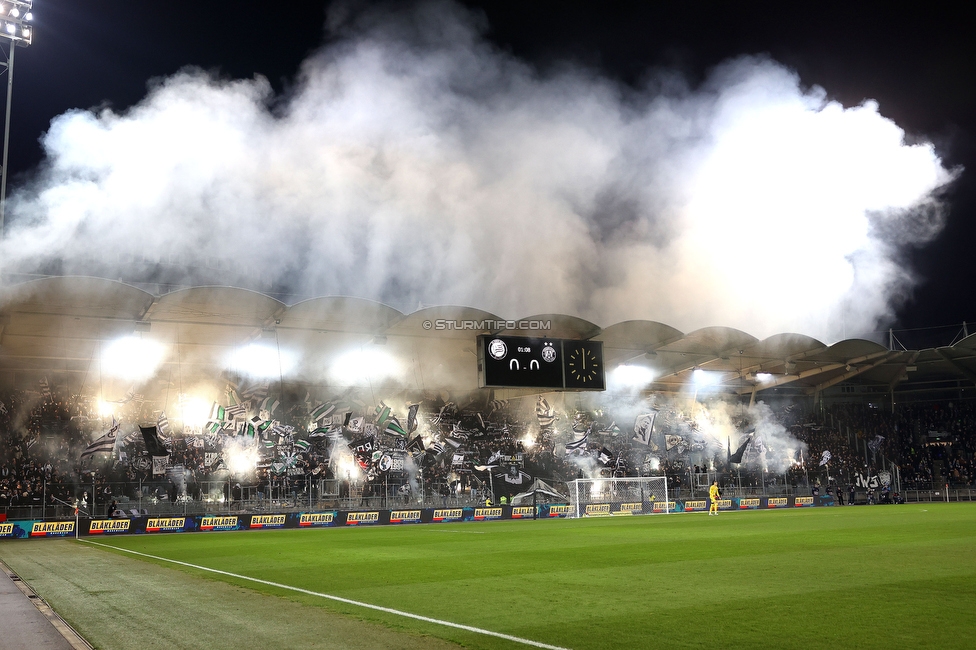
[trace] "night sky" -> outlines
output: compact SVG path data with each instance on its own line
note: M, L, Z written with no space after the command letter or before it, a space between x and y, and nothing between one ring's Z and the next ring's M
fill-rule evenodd
M976 195L971 174L976 168L976 64L976 48L967 14L959 3L906 6L889 2L805 3L632 2L464 2L484 13L488 40L544 72L570 61L636 87L658 68L680 71L693 84L720 62L742 54L764 54L796 70L804 84L823 86L829 97L851 107L866 99L878 100L880 111L914 138L933 142L947 167L966 169L946 192L949 213L945 229L935 241L908 253L905 261L921 279L912 298L899 312L895 332L909 349L949 343L967 320L976 331L976 305L971 297L976 281L973 245L976 240ZM357 4L332 5L314 1L280 4L242 0L183 3L118 0L35 0L35 44L16 53L8 192L24 182L44 159L37 140L55 116L72 109L110 106L118 112L142 99L152 78L172 74L188 64L215 71L228 78L267 77L278 93L287 93L302 60L326 42L325 15Z

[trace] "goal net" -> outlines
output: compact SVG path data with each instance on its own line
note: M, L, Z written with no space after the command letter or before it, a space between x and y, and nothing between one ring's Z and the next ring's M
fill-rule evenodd
M674 503L669 501L666 477L661 476L645 477L579 479L569 482L574 517L663 513L670 513L674 508Z

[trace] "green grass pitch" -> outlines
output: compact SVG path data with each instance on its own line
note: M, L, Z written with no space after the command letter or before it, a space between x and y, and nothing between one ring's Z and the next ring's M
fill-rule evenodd
M93 540L99 543L470 626L565 648L972 648L976 642L976 504L933 504L820 508L805 510L729 512L717 517L687 514L576 520L529 521L121 537ZM97 648L243 648L269 644L276 647L517 648L518 642L399 616L73 541L32 540L0 542L0 557L27 581Z

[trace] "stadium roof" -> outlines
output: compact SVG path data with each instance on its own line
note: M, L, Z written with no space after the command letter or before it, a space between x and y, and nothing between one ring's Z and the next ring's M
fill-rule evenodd
M173 377L218 376L229 353L243 344L265 341L298 355L300 375L322 379L321 372L349 350L377 349L398 359L404 370L395 379L377 376L370 386L393 382L408 389L467 390L478 388L476 336L490 333L603 341L608 372L623 364L647 367L655 378L650 390L678 392L694 386L695 370L709 371L710 390L739 395L761 395L769 391L814 395L839 384L871 387L874 392L890 392L904 385L969 386L976 382L976 334L948 346L923 350L892 350L867 340L846 340L830 345L800 334L781 333L762 340L733 328L709 327L686 333L659 322L632 320L603 327L569 315L543 314L513 320L461 305L431 307L407 314L373 301L347 297L323 297L288 305L261 293L230 287L194 287L156 296L122 282L86 277L52 277L7 287L0 299L0 386L30 388L46 377L75 391L102 381L99 356L108 342L131 334L163 343L169 351L162 369ZM529 323L546 329L522 329Z

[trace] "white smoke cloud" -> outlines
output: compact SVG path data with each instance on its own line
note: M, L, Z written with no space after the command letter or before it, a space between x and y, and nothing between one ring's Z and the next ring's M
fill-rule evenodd
M276 98L265 79L227 81L193 69L156 82L142 102L123 112L74 110L55 119L43 140L48 159L38 181L12 196L10 227L0 250L8 270L118 275L131 254L163 263L163 281L209 283L216 272L226 282L263 290L272 287L306 295L353 295L380 300L409 313L420 304L469 304L510 318L554 311L577 315L605 326L626 319L654 319L687 331L712 324L736 327L759 337L790 330L829 340L873 329L912 288L913 276L900 262L902 248L930 240L942 227L937 191L952 179L930 144L905 144L904 132L869 101L849 109L826 99L824 90L803 88L796 74L772 60L746 57L723 64L696 90L672 82L638 91L572 65L545 75L485 42L474 16L456 6L436 3L397 17L377 15L337 28L335 41L304 63L295 91Z

